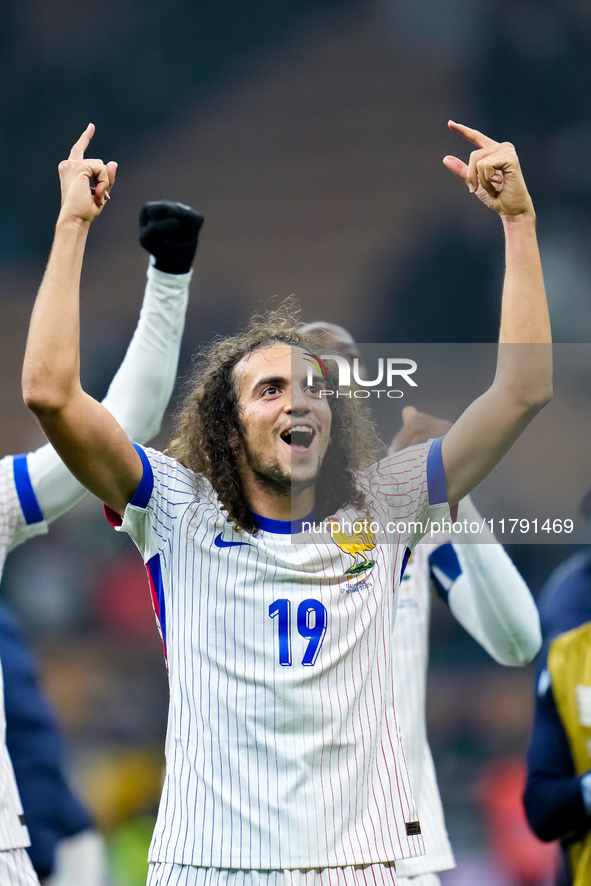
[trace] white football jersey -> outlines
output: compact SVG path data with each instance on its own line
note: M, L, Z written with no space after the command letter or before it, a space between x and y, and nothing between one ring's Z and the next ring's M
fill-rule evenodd
M395 703L398 721L401 728L413 790L419 811L426 852L423 857L397 862L397 876L412 877L449 869L455 864L446 829L433 761L427 739L425 710L431 594L434 589L448 605L455 618L496 661L505 665L521 666L534 659L542 643L536 605L527 586L507 554L491 533L470 499L466 497L459 505L459 523L450 537L439 538L437 544L420 543L414 550L400 587L398 612L394 630L393 651L395 666ZM474 523L485 527L478 537L483 543L473 543L473 537L460 526Z
M293 525L261 519L258 535L238 534L227 522L210 487L196 495L193 473L157 451L140 449L145 465L143 481L127 508L121 528L132 536L145 560L167 656L171 694L166 748L167 772L149 860L210 867L266 869L341 866L386 861L419 855L424 851L415 804L411 793L393 703L394 663L392 641L400 572L410 549L421 533L410 522L449 518L439 441L406 449L364 473L360 484L366 492L373 520L397 525L388 543L379 543L353 526L360 515L347 508L335 515L344 531L292 535Z
M0 579L2 574L7 554L13 549L31 537L47 531L47 525L36 498L29 475L26 455L5 456L0 461Z
M432 584L429 556L439 546L422 542L414 549L400 586L398 609L393 637L393 648L396 712L402 735L412 788L418 807L426 854L420 858L405 859L397 863L396 870L400 877L413 877L425 873L447 870L456 865L445 825L444 815L431 753L427 738L425 708Z

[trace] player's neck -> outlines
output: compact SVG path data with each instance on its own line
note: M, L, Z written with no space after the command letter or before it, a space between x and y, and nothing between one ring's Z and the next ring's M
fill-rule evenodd
M260 487L253 484L251 488L246 490L246 496L250 510L264 517L272 520L289 521L300 520L309 515L313 509L315 501L314 494L314 486L308 487L298 492L288 491L282 494L276 491Z

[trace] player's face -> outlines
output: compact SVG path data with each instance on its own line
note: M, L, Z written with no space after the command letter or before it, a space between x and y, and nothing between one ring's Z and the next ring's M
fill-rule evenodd
M239 404L241 431L238 452L239 471L247 493L255 486L283 495L294 495L315 485L330 439L331 411L324 393L326 386L322 378L313 378L313 384L308 383L308 374L311 364L305 361L304 352L299 348L286 345L278 345L255 351L244 358L237 364L234 375Z

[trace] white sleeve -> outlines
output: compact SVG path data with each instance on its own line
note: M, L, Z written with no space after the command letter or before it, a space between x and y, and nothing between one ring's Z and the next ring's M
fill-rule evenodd
M149 266L148 278L138 325L121 366L112 381L103 403L117 419L132 441L146 443L158 433L176 378L178 361L188 299L188 292L192 271L179 275L168 274ZM49 523L79 502L87 491L69 472L51 446L48 444L28 455L27 461L30 480L44 519Z
M454 532L453 545L462 571L450 588L448 602L454 616L497 662L505 665L522 666L530 662L540 649L542 641L538 610L528 587L504 549L489 530L485 529L480 538L488 536L489 543L480 544L458 542L458 536ZM460 504L458 519L484 523L470 499L464 499Z

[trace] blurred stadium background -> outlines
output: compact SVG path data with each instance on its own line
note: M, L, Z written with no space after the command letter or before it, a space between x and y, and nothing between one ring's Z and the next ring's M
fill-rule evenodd
M89 120L98 126L92 153L120 162L115 197L92 231L83 280L83 365L87 387L102 396L131 336L140 304L147 258L137 243L138 210L147 199L181 199L205 214L180 371L186 377L195 347L216 333L229 333L275 295L298 294L306 321L321 316L348 327L360 342L494 342L502 271L502 235L497 219L482 209L440 163L444 154L468 152L445 127L450 117L515 143L534 199L556 338L561 342L591 341L591 7L586 0L172 0L107 0L99 6L78 0L26 0L0 6L0 163L0 291L1 453L26 451L40 445L42 437L20 400L19 374L30 311L47 255L59 202L57 165ZM17 613L41 662L43 678L63 725L72 775L110 841L117 886L142 884L146 841L158 796L167 703L166 676L140 560L129 541L108 529L98 503L89 501L10 557L0 592ZM516 781L511 761L523 758L530 724L533 667L515 671L494 666L439 605L434 606L429 728L458 868L444 883L501 886L546 882L511 865L511 849L495 843L495 816L510 820L513 808L499 812L489 798L510 795ZM511 552L536 595L553 567L573 551L568 545L513 546ZM591 481L591 470L581 478L581 496ZM168 422L156 444L167 442Z

